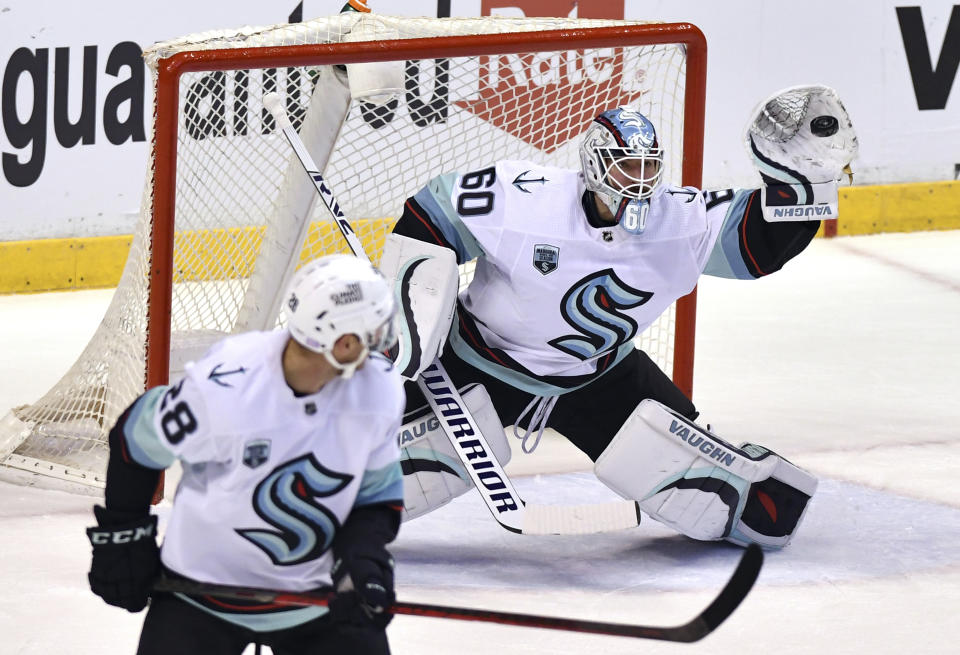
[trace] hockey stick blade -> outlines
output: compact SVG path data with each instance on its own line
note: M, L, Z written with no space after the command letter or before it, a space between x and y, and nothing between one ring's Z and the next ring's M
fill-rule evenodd
M397 601L390 609L395 614L492 623L516 626L687 643L700 640L712 632L730 616L748 594L759 574L763 561L763 554L759 546L751 545L745 551L735 571L720 593L702 613L683 625L664 627L613 623L507 612L492 610ZM199 596L211 596L295 606L327 606L334 595L331 591L289 592L203 583L187 580L162 578L153 585L156 591Z

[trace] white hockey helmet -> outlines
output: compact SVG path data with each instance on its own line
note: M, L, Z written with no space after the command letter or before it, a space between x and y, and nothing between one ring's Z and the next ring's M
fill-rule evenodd
M581 159L586 188L597 195L619 222L623 216L624 210L631 201L649 199L662 178L664 150L660 147L655 128L651 121L638 111L628 107L620 107L600 113L586 132L580 148ZM636 160L640 166L631 166L629 171L624 167ZM656 162L654 167L645 166L646 162ZM617 176L611 177L610 173L615 171Z
M319 258L308 263L295 273L285 297L284 306L288 328L293 338L305 348L324 355L333 366L343 372L344 377L349 377L370 351L384 351L393 346L397 339L396 304L391 283L367 261L356 256L339 254ZM333 346L340 337L349 334L357 335L365 349L353 363L341 364L332 355Z

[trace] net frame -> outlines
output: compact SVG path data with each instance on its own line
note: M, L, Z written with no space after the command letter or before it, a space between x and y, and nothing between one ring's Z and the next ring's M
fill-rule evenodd
M614 21L576 21L573 28L569 19L530 21L531 31L331 43L252 47L260 34L281 26L215 33L202 42L207 49L176 51L201 34L155 46L147 56L155 70L154 122L152 168L144 202L149 214L149 228L139 242L136 236L123 277L143 275L141 259L146 251L148 296L144 345L117 344L116 350L144 351L142 382L147 387L166 383L170 377L171 331L176 267L176 234L177 158L181 80L188 73L296 66L328 66L348 63L508 55L542 51L678 44L686 50L681 184L697 187L701 186L706 65L706 41L697 27L686 23L630 24ZM688 395L692 395L696 290L676 303L672 360L674 382ZM106 369L104 386L80 392L54 421L67 422L97 413L101 414L101 436L85 435L95 447L119 412L103 409L117 404L107 388L116 373ZM50 465L31 456L12 462L16 438L5 437L6 425L0 422L0 459L4 464L97 486L103 483L102 471L75 470L58 463ZM123 341L136 342L139 318L123 315L113 309L124 302L116 296L104 320ZM58 447L56 430L42 425L27 436L44 444L30 449L30 453ZM58 384L34 406L54 405L78 391L68 384ZM70 378L93 346L93 340L63 380ZM105 463L101 452L92 470ZM230 46L211 48L210 43ZM22 426L12 428L24 434Z
M680 43L687 49L686 87L685 91L682 184L699 188L702 183L702 164L706 75L706 41L701 31L690 23L662 23L501 34L492 42L488 35L455 36L341 44L324 44L183 52L160 60L157 67L156 124L154 159L153 213L150 308L168 316L172 309L172 276L176 169L177 120L180 76L187 72L215 70L237 70L255 67L318 66L365 62L524 53L536 46L544 50L567 50L574 42L578 48L600 48L633 45ZM696 294L696 289L677 303L673 380L689 397L692 393ZM160 320L147 334L147 387L166 383L169 373L170 325Z

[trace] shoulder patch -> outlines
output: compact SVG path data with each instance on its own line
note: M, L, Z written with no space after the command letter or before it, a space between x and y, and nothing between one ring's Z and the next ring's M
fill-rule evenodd
M559 247L549 244L534 244L533 257L533 267L544 276L556 270L559 264L559 257L560 251Z
M251 469L259 467L269 459L271 447L271 440L267 439L256 439L245 442L242 460L244 465Z

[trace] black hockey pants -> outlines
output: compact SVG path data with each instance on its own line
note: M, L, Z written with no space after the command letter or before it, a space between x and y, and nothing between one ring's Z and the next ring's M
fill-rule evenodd
M275 655L328 655L346 653L353 655L389 655L389 648L385 631L373 628L363 629L330 623L326 616L286 629L273 632L256 632L221 619L170 594L156 594L151 600L141 634L137 655L240 655L250 642L269 646Z
M694 405L658 366L642 350L633 350L625 359L596 380L574 391L560 395L546 425L561 434L595 462L642 399L649 398L660 402L692 420L698 415ZM504 426L512 425L535 396L520 390L475 368L458 357L448 348L440 359L456 386L461 389L471 383L480 383L485 387ZM427 404L416 382L406 382L407 415L416 413ZM526 428L526 423L521 421L521 427Z

